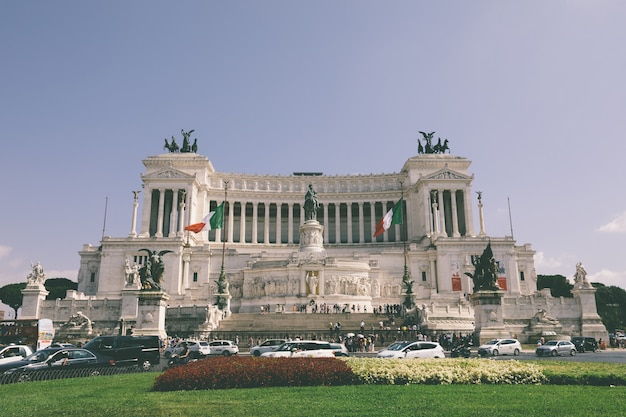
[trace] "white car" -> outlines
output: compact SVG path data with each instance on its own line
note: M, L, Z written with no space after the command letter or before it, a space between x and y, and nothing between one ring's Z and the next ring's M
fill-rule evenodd
M214 340L208 343L210 351L209 355L219 355L228 356L238 354L239 350L238 346L231 341L227 340Z
M33 353L33 351L30 346L24 345L16 345L12 344L0 348L0 364L2 364L19 361Z
M478 351L479 356L487 356L510 355L518 356L521 353L522 349L521 343L516 339L493 339L483 345L479 346Z
M195 341L189 340L187 341L183 341L178 343L174 346L169 347L164 350L164 356L169 359L172 354L180 354L183 349L183 343L186 343L190 351L190 357L199 359L210 354L210 350L209 343L205 341Z
M445 358L445 353L441 345L438 342L422 341L413 342L407 341L397 342L391 344L388 348L381 351L377 354L378 358Z
M335 352L330 343L321 341L309 340L302 341L296 341L286 342L283 344L276 350L272 352L268 352L261 354L261 357L306 357L308 358L335 357Z
M265 353L274 351L287 341L284 339L268 339L259 345L255 346L250 349L250 352L253 356L258 357Z

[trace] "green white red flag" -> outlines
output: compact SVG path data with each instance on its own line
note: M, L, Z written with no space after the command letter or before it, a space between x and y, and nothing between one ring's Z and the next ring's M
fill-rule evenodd
M380 235L390 228L391 225L400 224L403 222L402 217L402 199L400 199L384 216L375 226L375 232L373 237L376 237Z
M222 229L223 222L224 202L217 207L203 218L202 222L189 225L184 229L191 231L195 233L199 233L203 231L218 229Z

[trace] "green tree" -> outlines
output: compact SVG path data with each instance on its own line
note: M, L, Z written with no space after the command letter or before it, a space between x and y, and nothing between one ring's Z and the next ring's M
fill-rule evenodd
M626 291L620 287L612 286L606 286L600 283L593 283L593 285L597 290L595 295L597 308L598 313L602 319L603 323L609 332L613 332L617 329L624 329L626 326Z
M17 317L17 310L22 306L23 298L22 290L26 287L26 282L20 283L9 284L4 286L0 288L0 301L10 307L14 310L14 317Z
M571 291L573 288L573 284L570 283L567 278L561 275L537 275L537 289L540 290L545 288L549 288L552 296L555 297L573 297Z
M59 298L63 299L66 295L66 290L77 290L78 284L66 278L52 278L46 280L44 284L45 288L49 293L46 297L47 300L55 300Z

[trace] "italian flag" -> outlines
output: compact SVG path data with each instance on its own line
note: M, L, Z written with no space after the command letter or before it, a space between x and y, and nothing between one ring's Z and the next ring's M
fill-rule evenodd
M402 224L402 199L400 199L384 216L375 226L375 232L373 237L376 237L380 235L390 228L391 225Z
M207 231L222 228L223 220L224 202L217 207L203 218L202 222L189 225L184 229L191 231L195 233L199 233L206 230Z

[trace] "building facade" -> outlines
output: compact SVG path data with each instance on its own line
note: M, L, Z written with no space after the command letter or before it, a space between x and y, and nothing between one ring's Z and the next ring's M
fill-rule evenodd
M538 292L531 244L517 245L513 238L489 236L485 230L480 193L475 201L468 159L448 154L419 154L408 159L396 174L327 176L317 173L271 176L217 172L208 158L192 152L159 154L144 159L143 190L134 192L128 237L104 237L98 246L86 245L82 248L77 292L55 302L39 300L32 314L61 323L78 310L88 315L101 333L131 330L138 320L137 297L140 290L136 272L148 261L149 252L166 252L162 258L166 268L162 287L168 296L166 327L170 330L214 330L230 314L259 312L261 308L287 313L299 311L302 305L333 306L333 312L347 307L354 312L368 312L403 304L406 297L403 279L407 271L412 282L412 297L420 312L421 326L432 331L474 331L475 314L471 299L473 282L464 272L473 272L472 256L481 254L489 241L498 265L498 284L502 290L504 323L518 337L530 331L530 323L541 308L559 319L571 334L583 332L582 308L577 300L554 299L544 292ZM224 228L196 233L184 230L187 225L197 223L224 201ZM403 200L403 223L374 238L375 225L399 200ZM223 269L229 285L229 311L215 312L217 282ZM318 206L315 223L305 221L303 203L310 184L317 193ZM478 210L479 228L474 228L474 210Z

